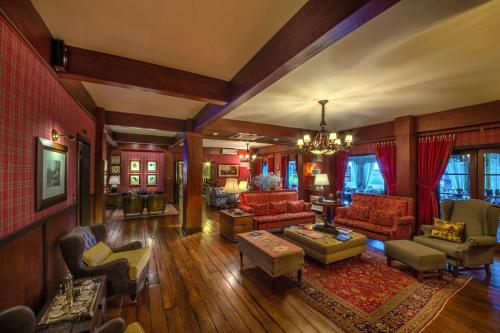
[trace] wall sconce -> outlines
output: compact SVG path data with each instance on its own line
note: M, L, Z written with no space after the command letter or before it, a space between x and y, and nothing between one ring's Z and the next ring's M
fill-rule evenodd
M51 133L51 137L53 141L57 141L59 138L66 137L71 141L75 141L76 139L76 137L72 135L67 135L59 134L57 130L56 129L52 129Z

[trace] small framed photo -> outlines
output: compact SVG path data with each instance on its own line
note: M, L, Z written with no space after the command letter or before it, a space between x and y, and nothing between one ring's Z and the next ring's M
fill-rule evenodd
M121 170L121 166L117 165L112 165L111 168L111 174L120 174Z
M130 165L129 170L132 172L140 172L141 170L141 161L139 160L130 160Z
M156 172L157 170L157 161L147 161L147 171L150 172Z
M36 212L59 203L64 202L67 198L67 153L68 147L43 138L37 138L37 145L36 174Z
M157 174L147 174L146 177L146 186L156 186L157 184Z
M112 155L111 158L111 164L114 165L120 165L121 163L121 156L119 155Z
M139 186L141 185L140 182L141 175L139 174L129 174L129 186Z

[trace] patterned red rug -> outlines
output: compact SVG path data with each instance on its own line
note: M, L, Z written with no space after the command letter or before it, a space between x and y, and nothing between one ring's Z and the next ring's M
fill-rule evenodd
M451 273L446 272L443 280L427 279L420 284L410 269L394 260L392 268L387 266L385 257L380 250L369 249L358 258L353 258L330 264L326 267L311 259L306 259L305 267L303 271L302 284L298 291L302 298L314 308L321 312L340 328L348 332L418 332L434 319L446 303L453 295L467 284L470 278L460 276L455 278Z

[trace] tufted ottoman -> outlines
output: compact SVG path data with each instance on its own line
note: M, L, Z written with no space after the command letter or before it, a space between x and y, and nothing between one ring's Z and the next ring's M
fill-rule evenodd
M391 267L391 261L395 259L415 269L418 273L418 279L421 283L424 277L437 276L442 279L443 274L446 262L446 255L442 252L415 242L407 240L393 240L385 242L385 254L387 258L387 265Z
M286 274L297 272L297 277L300 285L302 269L304 265L304 253L303 249L289 242L266 231L261 230L240 234L238 242L240 253L241 267L243 267L243 256L247 256L255 264L273 278L273 287L275 282L274 278Z

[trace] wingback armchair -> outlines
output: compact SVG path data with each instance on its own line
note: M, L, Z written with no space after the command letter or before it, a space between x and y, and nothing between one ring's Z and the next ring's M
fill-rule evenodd
M491 274L489 265L493 263L496 244L496 236L498 225L500 212L500 208L482 200L471 199L458 201L446 200L441 203L442 218L447 221L458 222L465 222L464 242L458 243L436 238L429 237L430 233L434 226L430 225L422 225L423 235L414 237L414 241L438 250L444 252L447 256L447 262L452 265L455 273L458 272L459 267L470 268L473 266L484 265L487 274Z
M228 198L231 197L235 199L236 198L235 194L224 193L220 187L212 187L210 196L211 202L211 206L212 206L218 209L225 208L227 207L228 203Z
M136 195L127 195L129 196L125 196L122 198L123 210L124 216L127 217L133 215L138 216L143 214L144 206L144 200L142 196Z
M23 306L14 306L1 312L0 313L0 331L4 332L15 333L30 333L34 332L35 324L35 316L33 312L29 307Z
M147 210L148 214L163 214L165 210L166 204L166 195L162 194L152 194L148 197L147 202Z
M106 238L106 228L103 224L75 228L71 233L60 239L60 245L63 258L70 271L75 278L80 278L89 276L106 275L107 278L108 290L110 294L129 294L134 304L136 301L136 295L147 280L148 269L151 250L148 246L143 247L141 241L135 241L120 247L110 248L105 244ZM85 261L89 262L91 259L91 264L87 264Z

